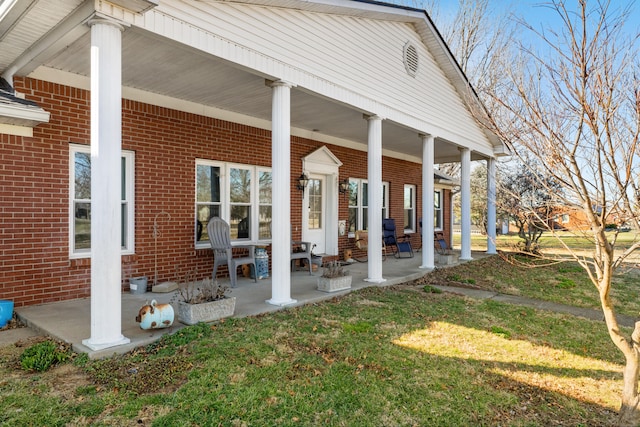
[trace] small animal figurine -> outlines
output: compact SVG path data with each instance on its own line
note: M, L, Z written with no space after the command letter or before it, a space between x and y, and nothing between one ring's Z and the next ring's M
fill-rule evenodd
M136 321L140 324L141 329L157 329L169 327L173 324L174 318L174 311L171 304L157 304L156 300L152 300L150 304L147 304L140 308Z

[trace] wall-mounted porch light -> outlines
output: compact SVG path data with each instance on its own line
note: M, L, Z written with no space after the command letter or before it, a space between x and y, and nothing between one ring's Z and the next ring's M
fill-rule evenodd
M297 189L303 191L304 193L304 190L306 187L309 181L308 176L307 178L306 174L302 173L298 179Z
M349 181L346 177L344 180L340 181L338 185L339 187L339 193L341 194L345 194L348 192L349 188Z

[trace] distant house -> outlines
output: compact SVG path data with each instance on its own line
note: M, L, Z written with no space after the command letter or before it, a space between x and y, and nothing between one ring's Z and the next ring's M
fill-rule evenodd
M575 231L582 230L586 230L591 227L589 219L584 211L580 208L565 206L558 206L553 211L552 222L551 226L555 229L571 230ZM626 214L619 209L613 208L608 211L604 223L608 228L623 229L628 229L627 222L630 222ZM594 207L593 212L597 215L602 215L602 207Z
M125 343L119 323L120 293L128 287L128 278L157 272L159 281L174 279L176 271L197 270L204 277L212 272L212 256L204 227L211 216L220 216L231 224L233 242L268 246L273 278L272 298L267 303L285 305L293 302L290 273L290 239L303 239L315 243L315 251L331 259L353 245L353 233L359 229L369 229L369 280L384 281L380 252L381 218L390 217L423 248L423 268L434 268L433 230L449 231L451 184L436 178L435 163L462 162L462 259L470 259L469 176L471 160L485 160L492 169L496 157L507 153L502 141L479 126L471 112L480 102L427 14L421 10L374 2L347 1L257 0L222 1L142 0L81 1L18 0L4 3L0 21L0 71L4 83L0 92L1 225L3 278L0 297L13 299L18 306L91 296L92 332L85 345L97 349ZM306 178L307 187L298 189L300 178Z

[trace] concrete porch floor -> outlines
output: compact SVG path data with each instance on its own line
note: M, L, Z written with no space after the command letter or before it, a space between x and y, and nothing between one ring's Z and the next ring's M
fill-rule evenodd
M130 344L94 351L83 345L82 340L90 337L90 298L81 299L24 307L15 308L18 318L27 325L31 332L52 337L71 344L75 352L88 353L90 358L100 358L125 353L135 348L149 344L159 339L163 335L173 333L186 326L176 320L170 328L151 330L142 330L134 319L142 306L154 299L159 303L169 303L174 293L158 293L132 294L127 292L122 294L122 334L130 340ZM319 269L310 276L308 270L291 272L291 298L297 301L295 304L284 307L275 306L264 302L271 298L271 278L260 279L256 284L253 279L239 277L237 287L229 294L236 297L236 305L234 317L243 317L266 313L329 299L337 295L348 293L349 290L330 293L321 292L316 289L318 278L323 272ZM379 285L363 281L367 276L367 263L356 262L345 267L352 276L352 290L373 286L388 286L413 280L422 277L428 270L420 269L422 253L417 252L413 258L397 259L389 256L382 264L383 278L387 280ZM474 258L483 257L485 253L473 253ZM221 282L229 282L224 277Z

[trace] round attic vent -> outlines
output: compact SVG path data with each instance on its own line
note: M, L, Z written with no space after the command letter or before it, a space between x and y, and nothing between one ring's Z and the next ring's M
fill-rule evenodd
M407 42L404 46L403 51L403 59L406 71L410 76L414 77L418 71L419 61L418 52L415 46L411 42Z

